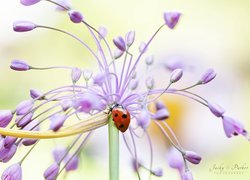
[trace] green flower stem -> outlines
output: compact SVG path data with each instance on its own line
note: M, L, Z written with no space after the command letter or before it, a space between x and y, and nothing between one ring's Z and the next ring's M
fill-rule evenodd
M109 172L110 180L119 180L119 131L115 125L111 115L109 117Z

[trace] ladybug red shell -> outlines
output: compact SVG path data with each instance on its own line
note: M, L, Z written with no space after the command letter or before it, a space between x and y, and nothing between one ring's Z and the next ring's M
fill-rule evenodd
M121 132L125 132L128 128L130 123L130 113L125 109L120 106L116 106L112 108L111 112L113 120L116 126Z

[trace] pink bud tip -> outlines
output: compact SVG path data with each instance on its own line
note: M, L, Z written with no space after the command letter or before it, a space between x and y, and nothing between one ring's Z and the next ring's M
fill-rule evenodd
M16 71L26 71L30 69L30 67L25 61L19 60L13 60L11 63L10 68Z
M20 0L20 3L23 5L28 6L33 5L41 1L42 0Z
M72 10L68 12L69 15L72 22L77 23L81 23L83 19L83 15L78 11Z
M181 15L181 13L177 12L165 12L164 15L164 19L166 24L170 29L174 29L174 28L178 22Z
M115 38L114 37L113 42L118 49L124 52L125 50L126 52L126 47L124 39L120 36L119 36Z
M13 30L16 32L25 32L30 31L36 28L36 25L34 23L27 21L17 21L13 23Z
M181 69L175 69L172 73L170 78L170 82L173 83L174 83L180 80L183 75L183 70Z

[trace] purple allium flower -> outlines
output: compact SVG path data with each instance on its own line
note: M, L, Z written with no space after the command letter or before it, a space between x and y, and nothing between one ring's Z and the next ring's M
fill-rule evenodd
M179 89L173 84L183 77L183 64L177 62L163 65L173 72L169 75L167 70L166 75L156 68L162 66L152 57L158 57L148 53L151 44L160 31L167 25L171 30L175 27L179 20L181 14L177 12L164 12L165 23L158 28L148 40L136 45L135 38L135 31L129 31L124 38L120 36L107 39L107 29L103 27L96 29L91 23L84 19L81 12L72 9L67 0L45 1L55 5L66 13L74 23L81 23L89 33L84 34L88 42L67 31L52 27L40 25L27 21L15 21L13 29L18 32L30 31L35 28L53 31L63 34L72 38L82 45L90 54L95 62L95 66L87 70L86 67L50 66L41 68L32 66L23 61L17 60L12 61L11 68L17 71L56 69L60 68L71 72L71 83L60 86L43 93L33 89L30 90L31 99L20 102L16 109L0 111L0 160L7 163L17 151L17 147L29 146L29 150L17 164L11 166L2 174L2 179L11 180L21 179L22 173L21 164L42 139L60 138L77 135L73 141L68 140L64 143L69 142L64 149L57 149L53 151L54 162L44 173L44 178L48 180L56 179L64 169L67 172L77 169L81 161L80 154L93 131L108 124L119 136L118 132L123 134L125 145L132 156L136 173L140 177L139 167L145 169L152 175L163 176L163 169L155 169L153 162L153 150L154 142L151 138L151 132L147 130L153 123L170 143L172 147L168 155L168 165L177 170L183 180L193 179L188 167L187 161L198 165L202 157L193 152L184 151L175 134L166 120L169 116L168 108L158 100L164 95L172 94L187 97L209 108L214 115L222 118L224 130L228 137L240 134L247 137L247 132L241 123L227 116L224 116L225 110L216 104L191 91L193 87L210 82L216 75L214 70L210 69L202 75L200 80L196 83ZM141 163L137 160L143 158L144 153L137 152L137 140L146 136L151 153L149 153L150 165ZM40 0L20 0L23 5L35 5ZM132 46L139 47L139 52L135 56ZM92 38L96 46L90 45L88 35ZM130 137L133 143L127 142L126 132ZM108 141L116 147L120 144L113 141ZM160 81L155 75L161 76L164 80ZM81 74L85 81L80 82ZM115 47L110 46L113 40ZM127 132L121 131L126 127ZM88 133L85 137L84 133Z
M138 125L144 129L146 129L150 124L150 116L148 111L144 109L140 112L140 113L137 118Z
M29 113L29 111L33 108L34 102L35 101L30 100L26 100L24 101L23 101L17 105L16 112L17 115L26 115L24 114Z
M145 61L148 66L152 65L154 61L154 57L152 55L147 57L146 57Z
M114 52L113 57L114 55L114 59L117 59L121 57L124 53L124 51L119 50L121 49L116 49Z
M156 111L156 112L152 117L153 119L160 120L167 120L165 119L169 118L169 111L165 108L163 108Z
M225 112L225 109L223 108L219 105L215 103L209 102L208 103L208 107L213 114L217 117L222 117Z
M38 90L34 89L30 89L30 96L33 100L34 99L38 98L40 100L44 99L43 94L43 93Z
M82 74L82 70L79 68L73 68L71 74L71 78L73 83L75 83L80 79Z
M83 15L78 11L72 10L68 12L69 16L71 21L75 23L81 23L83 19Z
M76 170L78 167L79 161L79 157L78 156L74 156L72 157L68 156L65 158L65 162L67 162L67 164L65 168L65 169L67 172L70 171Z
M201 77L201 78L198 83L202 84L206 84L213 80L216 76L216 74L214 70L210 68L210 69L207 70Z
M99 38L102 39L106 37L108 32L107 28L103 27L105 26L100 26L98 31L99 33Z
M0 110L0 127L4 127L8 126L8 125L12 119L13 118L13 114L11 110Z
M177 12L165 12L164 15L164 19L166 24L170 29L174 29L174 28L178 22L181 15L181 13Z
M67 149L66 149L63 147L58 147L54 149L52 153L53 153L53 157L56 163L60 163L60 162L64 157L66 153L67 155Z
M39 122L37 120L33 120L27 124L23 129L23 130L32 131L39 131L40 127L39 129ZM35 144L37 141L37 139L24 138L22 141L22 144L26 146L29 146Z
M130 32L126 33L125 38L126 45L129 47L134 43L135 37L135 31L128 31Z
M191 172L191 171L188 170L184 172L182 176L182 180L193 180L193 176Z
M29 6L37 3L41 1L42 0L20 0L20 3L26 6Z
M67 116L65 115L60 114L56 114L52 116L51 119L50 129L54 131L58 131L63 125L64 123L67 118Z
M17 138L9 136L6 136L4 142L4 147L9 148L16 142Z
M46 180L54 180L56 177L59 171L59 167L57 163L54 163L46 169L43 175Z
M184 158L190 162L194 164L199 164L201 160L201 155L200 157L197 153L190 151L186 151L184 155Z
M8 148L3 148L0 152L0 161L5 163L9 161L15 154L17 149L17 147L15 144L13 145Z
M161 168L156 168L158 169L154 169L152 172L155 176L160 177L164 176L163 175L163 169Z
M174 83L180 80L183 75L183 70L181 69L175 69L172 73L170 78L170 82L173 83Z
M17 116L16 120L15 120L17 127L23 127L27 125L32 119L33 115L33 113L30 113L24 116L22 115Z
M126 47L125 42L123 38L124 37L119 36L115 38L114 37L113 42L118 49L124 52L125 50L126 52Z
M180 171L182 171L182 170L184 167L184 163L183 158L181 153L174 148L172 147L169 151L168 153L167 160L170 167L176 169Z
M25 32L30 31L36 28L36 25L34 23L27 21L17 21L13 23L13 30L17 32Z
M25 61L19 60L13 60L11 63L10 68L17 71L26 71L30 69L30 67Z
M248 133L247 132L244 128L244 126L239 122L232 118L228 116L223 116L222 118L223 122L223 126L224 130L225 133L228 138L232 137L232 135L236 136L240 134L244 136L247 136Z
M140 46L139 47L140 54L141 52L142 54L146 52L147 50L147 44L145 42L141 42Z
M16 164L14 164L8 167L3 173L1 177L2 180L22 180L22 169L20 164L18 163Z

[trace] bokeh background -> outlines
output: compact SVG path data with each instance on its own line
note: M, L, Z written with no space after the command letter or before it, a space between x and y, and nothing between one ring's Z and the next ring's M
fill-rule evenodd
M188 66L184 82L191 83L198 79L199 75L209 67L213 67L218 74L216 79L209 85L196 88L194 91L213 101L217 102L227 109L227 113L243 122L248 130L250 130L249 114L250 93L250 20L250 0L191 0L187 1L181 0L90 0L72 0L73 7L82 11L86 20L96 28L103 24L109 31L108 38L110 42L116 35L123 35L129 30L136 30L136 42L138 46L141 41L146 41L159 25L163 23L162 13L167 10L177 10L183 13L177 28L173 31L166 28L159 34L148 52L154 54L156 63L161 63L177 57ZM56 12L54 6L44 1L31 7L20 6L19 0L4 1L0 7L0 109L12 109L19 101L29 98L29 88L34 88L45 91L61 85L70 83L69 72L60 70L39 72L34 71L23 73L10 71L9 66L11 59L22 59L26 60L35 66L69 65L84 68L91 68L94 64L89 54L76 42L60 34L44 30L39 30L21 34L12 32L12 23L16 20L31 20L39 24L59 27L75 33L88 42L93 43L83 26L72 24L66 15L60 12ZM237 179L246 180L250 178L250 145L244 138L240 137L229 139L225 137L221 121L212 116L207 109L189 100L173 96L162 98L169 107L172 117L169 121L184 147L202 154L203 160L199 166L190 165L194 179L211 180ZM107 127L97 130L84 151L82 163L78 170L67 175L67 179L90 179L97 180L108 179L107 142ZM51 148L61 141L45 140L34 151L24 163L24 180L42 179L43 172L52 161ZM165 176L161 179L178 179L178 173L168 168L167 161L167 143L154 126L149 129L154 141L155 157L154 167L163 167ZM131 170L130 156L124 146L121 146L121 179L136 179L136 175ZM215 165L228 166L232 167L236 164L248 168L240 173L230 174L230 172L223 174L216 174L209 171ZM140 151L140 157L148 158L148 151ZM157 82L164 82L168 77L166 73L166 77L158 77ZM22 156L17 154L10 164L15 162ZM144 141L138 142L142 148L147 147ZM7 165L0 163L1 173ZM147 179L146 173L142 178ZM133 51L138 51L136 46Z

